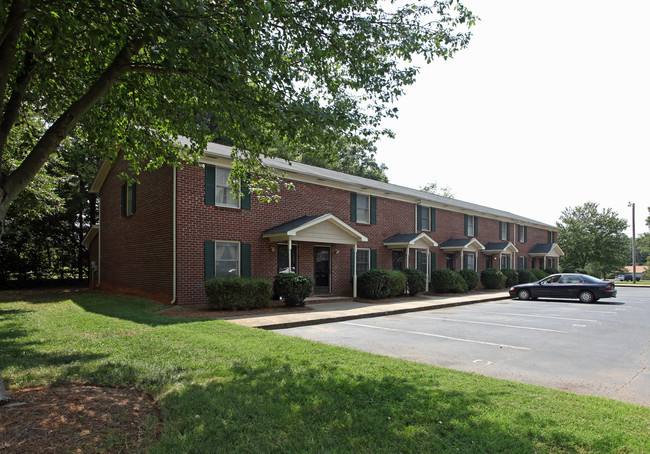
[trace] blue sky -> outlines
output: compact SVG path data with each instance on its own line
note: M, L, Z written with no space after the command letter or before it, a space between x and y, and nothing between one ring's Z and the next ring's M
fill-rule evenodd
M650 2L646 0L620 0L614 3L602 0L526 1L500 0L464 0L465 4L482 19L472 30L474 35L469 47L450 60L423 65L418 80L398 103L399 119L385 122L398 136L378 143L378 160L389 167L387 174L391 183L418 188L436 180L440 186L449 186L456 198L505 210L554 225L564 209L592 201L604 208L611 208L630 222L627 234L631 235L631 211L627 201L636 202L636 234L648 231L645 222L650 204L650 29Z

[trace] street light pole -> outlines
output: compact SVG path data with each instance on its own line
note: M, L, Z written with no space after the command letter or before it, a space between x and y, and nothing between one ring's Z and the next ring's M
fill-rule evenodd
M628 202L628 207L632 206L632 222L633 244L633 284L636 284L636 246L635 223L635 203Z

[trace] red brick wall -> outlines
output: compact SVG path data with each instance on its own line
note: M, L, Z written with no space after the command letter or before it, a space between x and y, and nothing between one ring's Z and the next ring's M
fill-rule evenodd
M136 212L131 216L121 216L121 186L123 181L117 178L120 173L127 170L125 163L121 160L109 173L101 189L100 195L101 261L101 289L112 292L140 296L168 303L172 301L172 246L173 226L172 213L173 188L172 181L174 171L170 168L144 173L138 177L140 182L136 189Z
M259 203L253 196L250 210L206 205L204 201L204 172L203 168L187 167L177 173L177 302L182 305L206 302L202 285L204 277L204 241L231 241L251 244L251 275L272 278L277 272L277 246L262 237L262 231L304 215L332 214L367 237L369 241L358 243L358 248L376 249L378 268L392 269L392 251L383 245L384 240L395 234L416 232L416 204L377 197L377 225L350 222L350 191L296 181L294 190L282 190L280 203ZM133 217L120 216L120 180L115 177L126 168L121 162L108 176L101 190L102 235L101 280L103 290L144 296L165 302L172 301L172 209L173 169L166 168L142 175L137 190L137 210ZM313 276L314 263L313 248L317 245L331 246L331 293L337 295L350 295L352 291L350 268L351 246L294 242L298 249L298 272ZM464 238L464 214L437 208L436 213L436 231L424 232L440 244L451 238ZM517 256L527 256L528 250L538 243L547 243L547 230L528 227L528 242L518 243L516 223L511 223L511 241L519 250ZM499 242L499 221L479 216L477 240L481 243ZM436 253L436 269L446 267L446 253L435 247L430 251ZM486 256L479 252L477 260L479 274L486 266ZM416 250L411 250L408 267L416 267ZM456 270L462 269L457 253Z

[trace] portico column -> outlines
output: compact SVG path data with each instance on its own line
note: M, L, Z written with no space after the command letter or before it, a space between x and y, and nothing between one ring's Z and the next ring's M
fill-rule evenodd
M292 243L291 239L288 239L288 272L291 273L292 273Z
M405 268L408 269L409 267L409 261L410 249L407 245L406 250L406 261Z
M352 261L353 273L353 298L357 298L357 273L356 269L357 251L357 245L355 242L353 251L354 255L354 260Z

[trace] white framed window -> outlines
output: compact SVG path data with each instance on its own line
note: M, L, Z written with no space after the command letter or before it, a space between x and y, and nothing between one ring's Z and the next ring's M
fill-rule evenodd
M240 276L240 243L236 242L229 242L215 241L215 276Z
M519 225L518 226L518 240L520 243L524 243L526 240L525 230L525 226Z
M475 234L475 217L466 215L465 217L466 229L466 235L469 236L474 236Z
M231 169L216 167L215 172L215 204L221 206L235 207L235 208L239 207L239 200L234 198L231 189L231 185L229 185L228 180Z
M362 248L358 248L356 255L356 274L358 275L370 269L370 249Z
M370 196L357 194L356 197L356 222L370 224Z
M503 240L507 240L508 236L508 232L509 224L506 222L501 222L500 225L500 239Z
M464 268L466 269L475 270L475 255L471 254L467 254L465 255L464 256Z
M427 207L422 207L420 211L421 215L421 224L422 230L430 231L431 229L430 209Z

